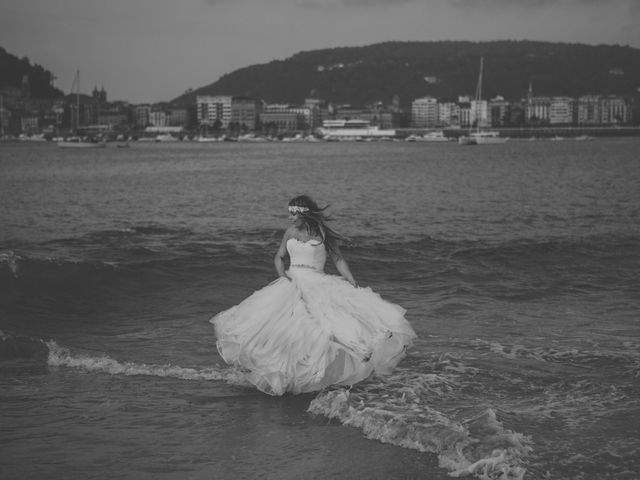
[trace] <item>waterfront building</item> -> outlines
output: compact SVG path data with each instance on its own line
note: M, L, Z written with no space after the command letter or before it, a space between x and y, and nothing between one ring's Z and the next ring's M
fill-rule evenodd
M562 124L567 125L575 123L575 100L569 97L556 96L550 98L549 107L549 124L554 125Z
M188 128L189 124L189 111L186 107L176 106L167 106L166 110L168 118L167 119L168 126L174 126L179 127Z
M485 127L489 125L488 104L487 100L472 100L470 106L470 125L473 126Z
M228 95L219 95L215 96L196 96L197 112L197 120L199 125L210 126L217 125L222 128L226 128L232 120L232 96Z
M411 107L411 124L413 128L433 128L437 126L439 122L438 109L438 99L428 96L427 97L419 98L413 101Z
M459 126L463 128L467 128L472 125L471 116L471 101L463 99L458 101L459 109L459 119L460 121Z
M540 124L548 124L550 119L551 98L546 96L532 97L534 96L528 95L525 110L525 115L526 123L535 125Z
M279 133L294 132L305 130L309 127L303 114L295 111L283 110L281 111L263 111L260 115L260 119L263 129L266 133L274 135Z
M128 122L128 116L125 112L104 111L100 111L98 117L98 123L102 125L115 126L126 125Z
M629 123L631 120L630 111L625 100L623 98L615 96L606 96L601 98L600 105L601 117L602 123L612 125Z
M312 123L312 109L304 106L295 106L284 104L266 104L264 108L262 124L264 124L264 114L273 114L275 115L269 117L271 121L283 125L289 125L285 130L290 130L290 126L295 123L299 126L293 130L310 130ZM279 116L275 114L281 114Z
M21 130L24 132L35 132L39 131L39 119L37 115L23 115L21 118Z
M443 126L460 127L460 105L455 102L442 102L438 104L438 125Z
M150 124L149 119L151 110L151 106L146 104L142 104L134 106L133 111L134 123L137 128L145 128Z
M594 95L586 95L578 98L578 123L581 125L598 125L602 123L601 107L600 102L600 96Z
M153 106L149 114L149 123L151 126L162 127L169 126L168 117L167 113L162 107Z
M488 101L488 122L493 127L500 127L505 125L509 122L510 102L506 101L502 96L498 96Z
M304 104L304 108L309 108L311 113L310 122L310 128L313 130L322 125L322 121L328 117L328 111L327 102L323 100L315 98L306 98Z
M232 97L231 112L231 123L233 123L241 128L247 129L252 131L256 129L258 119L262 109L262 103L255 99L248 97L239 97Z
M4 106L0 106L0 137L2 137L9 129L11 114L11 113L8 109L3 107Z

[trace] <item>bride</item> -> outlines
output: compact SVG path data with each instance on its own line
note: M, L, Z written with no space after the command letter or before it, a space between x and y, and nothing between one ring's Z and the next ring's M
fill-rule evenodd
M226 363L243 368L250 382L263 392L273 395L316 391L330 385L350 385L361 381L375 373L389 373L404 356L416 335L404 316L405 310L400 306L387 302L369 288L358 287L337 243L346 240L325 224L329 219L313 200L304 195L291 199L288 208L292 224L285 232L274 261L279 278L235 306L210 319L215 328L218 351ZM324 267L328 255L342 276L325 274ZM289 268L284 267L288 256Z

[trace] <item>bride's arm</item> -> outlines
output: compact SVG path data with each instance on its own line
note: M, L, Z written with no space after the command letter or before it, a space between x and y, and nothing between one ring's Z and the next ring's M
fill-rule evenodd
M291 236L289 229L287 229L284 234L279 248L275 256L274 261L275 268L277 272L280 277L284 277L290 280L290 279L286 273L285 266L285 259L288 254L287 252L286 245L287 241Z
M355 287L357 287L357 283L354 278L346 261L342 255L337 244L335 247L331 254L332 259L338 271L349 283Z

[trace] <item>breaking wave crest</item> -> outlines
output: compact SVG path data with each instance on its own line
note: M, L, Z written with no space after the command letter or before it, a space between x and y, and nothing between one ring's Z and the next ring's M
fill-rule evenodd
M48 366L78 368L87 371L104 373L112 375L169 377L184 380L204 380L223 381L232 385L247 386L248 384L243 378L242 372L227 368L195 368L170 365L159 365L129 362L120 362L107 356L94 356L72 352L68 349L60 346L54 341L49 341L45 343L49 350L47 362Z
M443 376L412 373L400 382L381 384L372 383L350 389L339 389L322 392L311 402L308 412L339 420L342 424L361 429L368 438L403 447L437 454L440 466L446 469L453 478L474 475L480 479L505 480L523 479L526 471L524 460L532 450L530 439L523 434L507 429L497 417L494 409L487 408L467 418L456 419L435 409L424 400L426 394L450 388L450 381Z

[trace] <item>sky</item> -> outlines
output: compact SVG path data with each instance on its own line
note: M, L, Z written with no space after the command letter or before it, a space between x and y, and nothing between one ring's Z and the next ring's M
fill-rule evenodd
M79 69L81 91L89 94L94 87L106 89L109 101L122 100L134 103L151 103L171 100L189 89L209 85L225 74L246 66L288 58L296 52L345 46L361 46L385 41L490 40L534 40L594 44L618 44L640 48L640 0L0 0L0 47L19 57L26 57L56 75L55 86L66 93L71 91L75 72Z

